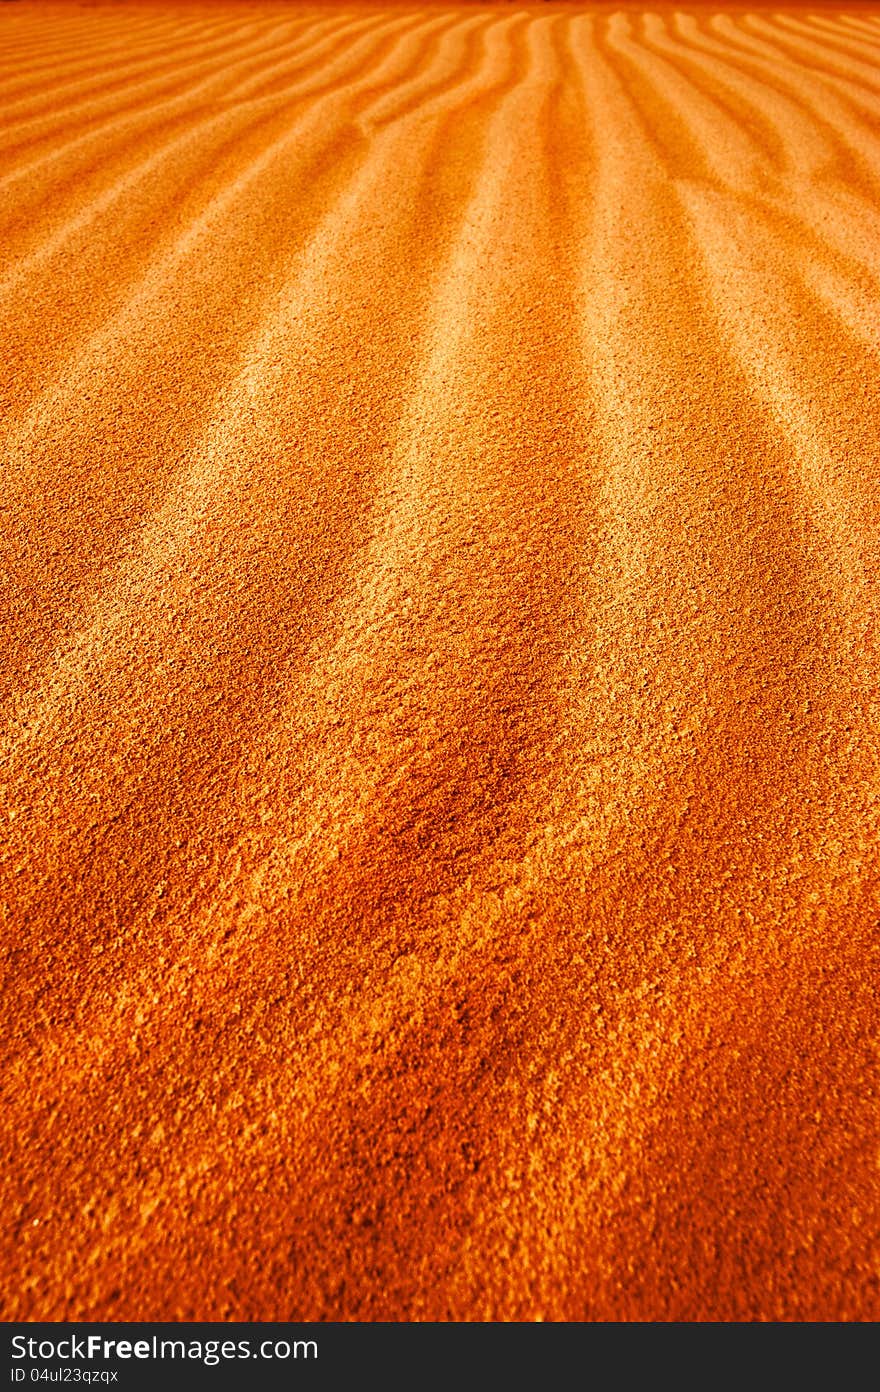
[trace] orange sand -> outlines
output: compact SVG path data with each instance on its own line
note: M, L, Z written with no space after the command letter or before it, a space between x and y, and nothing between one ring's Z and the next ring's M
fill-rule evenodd
M0 352L2 356L2 900L5 946L2 1296L7 1318L862 1319L878 1316L877 1000L880 431L880 12L592 12L558 8L49 5L0 5Z

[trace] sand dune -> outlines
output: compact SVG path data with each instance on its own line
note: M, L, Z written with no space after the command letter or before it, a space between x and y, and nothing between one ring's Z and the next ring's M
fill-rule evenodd
M836 1320L878 1318L877 998L880 440L880 17L877 12L263 5L21 3L0 6L0 438L2 442L2 906L4 933L3 1308L13 1318Z

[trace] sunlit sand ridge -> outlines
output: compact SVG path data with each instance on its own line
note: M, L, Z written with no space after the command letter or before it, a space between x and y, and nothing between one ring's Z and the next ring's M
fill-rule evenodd
M853 13L243 5L43 5L0 6L0 521L5 1100L2 1295L7 1318L877 1319L877 1276L878 581L880 406L880 14Z

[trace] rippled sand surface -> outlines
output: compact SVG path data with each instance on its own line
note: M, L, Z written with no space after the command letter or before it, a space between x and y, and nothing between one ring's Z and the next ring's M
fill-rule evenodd
M880 417L880 12L234 5L20 4L0 5L0 572L4 1131L2 1294L7 1316L60 1318L819 1320L878 1318L877 1009Z

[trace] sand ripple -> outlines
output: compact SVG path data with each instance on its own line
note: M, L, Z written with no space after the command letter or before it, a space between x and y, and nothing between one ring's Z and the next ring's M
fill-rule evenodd
M875 11L778 12L183 4L67 6L23 0L0 11L0 513L4 1155L2 1293L7 1317L438 1319L877 1319L876 981L880 897L877 654L880 424L880 22Z

